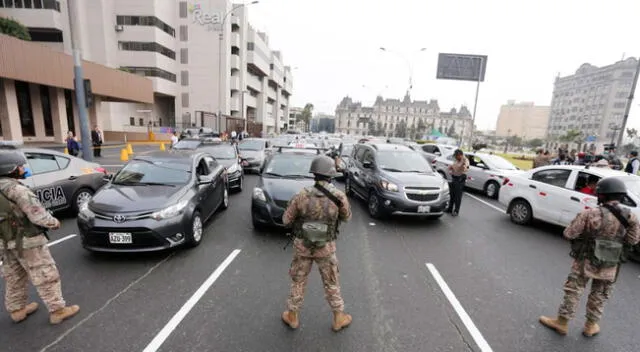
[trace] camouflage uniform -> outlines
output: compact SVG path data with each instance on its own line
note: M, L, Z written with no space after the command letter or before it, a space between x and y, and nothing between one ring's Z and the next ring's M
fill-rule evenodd
M592 279L591 290L588 298L586 318L589 322L596 323L600 320L603 312L604 304L609 297L614 284L619 266L599 269L591 265L589 259L574 260L571 271L564 286L565 295L559 309L558 316L571 320L575 315L576 308L585 287L589 280ZM585 233L597 233L598 237L619 238L624 231L623 225L619 222L611 212L604 208L597 208L582 211L564 231L564 237L568 239L576 239ZM624 241L629 244L634 245L640 241L640 229L637 217L633 214L629 214L628 220L630 225L624 236Z
M544 155L545 154L540 153L534 158L533 163L533 168L549 165L550 163L549 157Z
M325 297L334 312L342 312L344 308L344 303L340 293L338 260L335 253L336 249L336 241L330 241L323 247L312 251L305 246L302 239L296 238L294 242L294 254L289 273L292 279L290 294L287 301L288 311L295 312L300 310L303 302L306 285L313 262L317 263L323 283L325 292ZM351 218L351 212L347 197L343 193L327 182L321 181L319 183L342 201L342 209L338 207L320 191L313 187L305 188L291 200L283 216L283 223L288 226L293 225L295 230L296 223L305 220L321 220L326 219L346 221Z
M22 243L22 250L17 248L15 240L7 241L7 249L4 242L0 240L0 248L3 252L3 275L6 281L5 306L10 313L24 308L27 304L28 292L28 282L30 278L38 293L50 312L55 312L65 307L65 302L62 296L60 276L58 270L47 246L48 239L41 233L24 237ZM42 206L34 193L28 188L15 179L7 178L0 178L0 191L7 198L14 203L14 212L20 218L27 217L29 221L38 226L45 228L59 228L60 222L54 217ZM21 231L21 224L17 223L17 231Z

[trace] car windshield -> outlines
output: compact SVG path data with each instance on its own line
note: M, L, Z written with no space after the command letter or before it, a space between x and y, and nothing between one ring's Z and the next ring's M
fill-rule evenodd
M185 169L181 169L180 166L139 160L133 160L124 166L116 175L113 180L112 184L129 185L146 185L150 184L177 185L186 184L190 179L192 173Z
M238 149L241 150L247 150L256 151L263 150L265 146L265 142L260 140L245 140L238 144Z
M219 159L233 159L237 158L237 156L235 152L234 147L230 145L220 145L212 147L206 149L207 153L208 151L214 158Z
M414 151L398 150L391 150L387 151L382 151L378 152L377 159L378 167L384 170L394 172L414 172L432 174L433 171L429 163L418 153Z
M176 149L190 149L188 150L196 149L201 143L201 141L197 140L181 140L183 141L179 141L171 148Z
M342 152L342 156L350 156L353 150L353 145L347 145L343 144Z
M501 157L493 155L486 155L488 156L483 156L482 159L485 160L488 165L496 169L503 170L517 170L517 167L507 160Z
M633 194L634 195L638 198L640 198L640 178L639 180L637 176L632 176L634 177L625 177L623 180L627 188L628 192Z
M263 175L277 177L304 177L313 178L313 174L309 173L311 163L314 158L307 155L302 155L282 154L274 157L266 166Z

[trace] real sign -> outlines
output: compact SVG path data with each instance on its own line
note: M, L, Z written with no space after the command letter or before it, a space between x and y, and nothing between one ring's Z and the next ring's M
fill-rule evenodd
M193 18L193 23L198 23L203 26L206 26L208 30L213 30L213 25L222 23L222 14L218 12L211 13L205 13L202 9L200 4L189 5L189 10L192 14Z
M483 82L485 75L488 56L484 55L476 55L456 54L440 53L439 55L437 71L437 79L462 80L466 81Z

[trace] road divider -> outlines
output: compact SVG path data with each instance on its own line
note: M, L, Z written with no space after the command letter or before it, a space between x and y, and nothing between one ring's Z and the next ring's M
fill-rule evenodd
M501 208L486 201L478 197L465 192L466 195L482 203L499 212L504 213L506 212L506 210Z
M482 352L491 352L493 351L462 306L456 297L442 277L436 268L432 263L426 263L427 268L438 284L446 297L460 318L477 345Z
M164 342L180 323L215 282L241 251L240 249L235 249L204 282L162 329L146 347L142 352L154 352L158 350Z

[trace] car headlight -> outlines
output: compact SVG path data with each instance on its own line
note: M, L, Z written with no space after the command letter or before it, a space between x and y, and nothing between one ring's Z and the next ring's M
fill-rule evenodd
M233 173L238 171L239 169L239 165L236 163L233 164L227 169L228 173Z
M381 180L380 182L380 186L384 189L388 191L397 192L398 190L398 186L395 184L385 180Z
M85 221L89 221L95 218L95 213L94 213L89 209L88 204L90 202L85 202L80 205L79 210L78 217Z
M183 200L173 205L159 211L157 211L151 214L151 218L158 220L167 219L182 214L188 203L188 200Z
M442 191L446 193L448 193L450 191L449 187L449 183L445 180L443 180L442 187Z
M266 202L266 197L264 192L261 188L257 188L257 187L253 189L253 198L261 201Z

